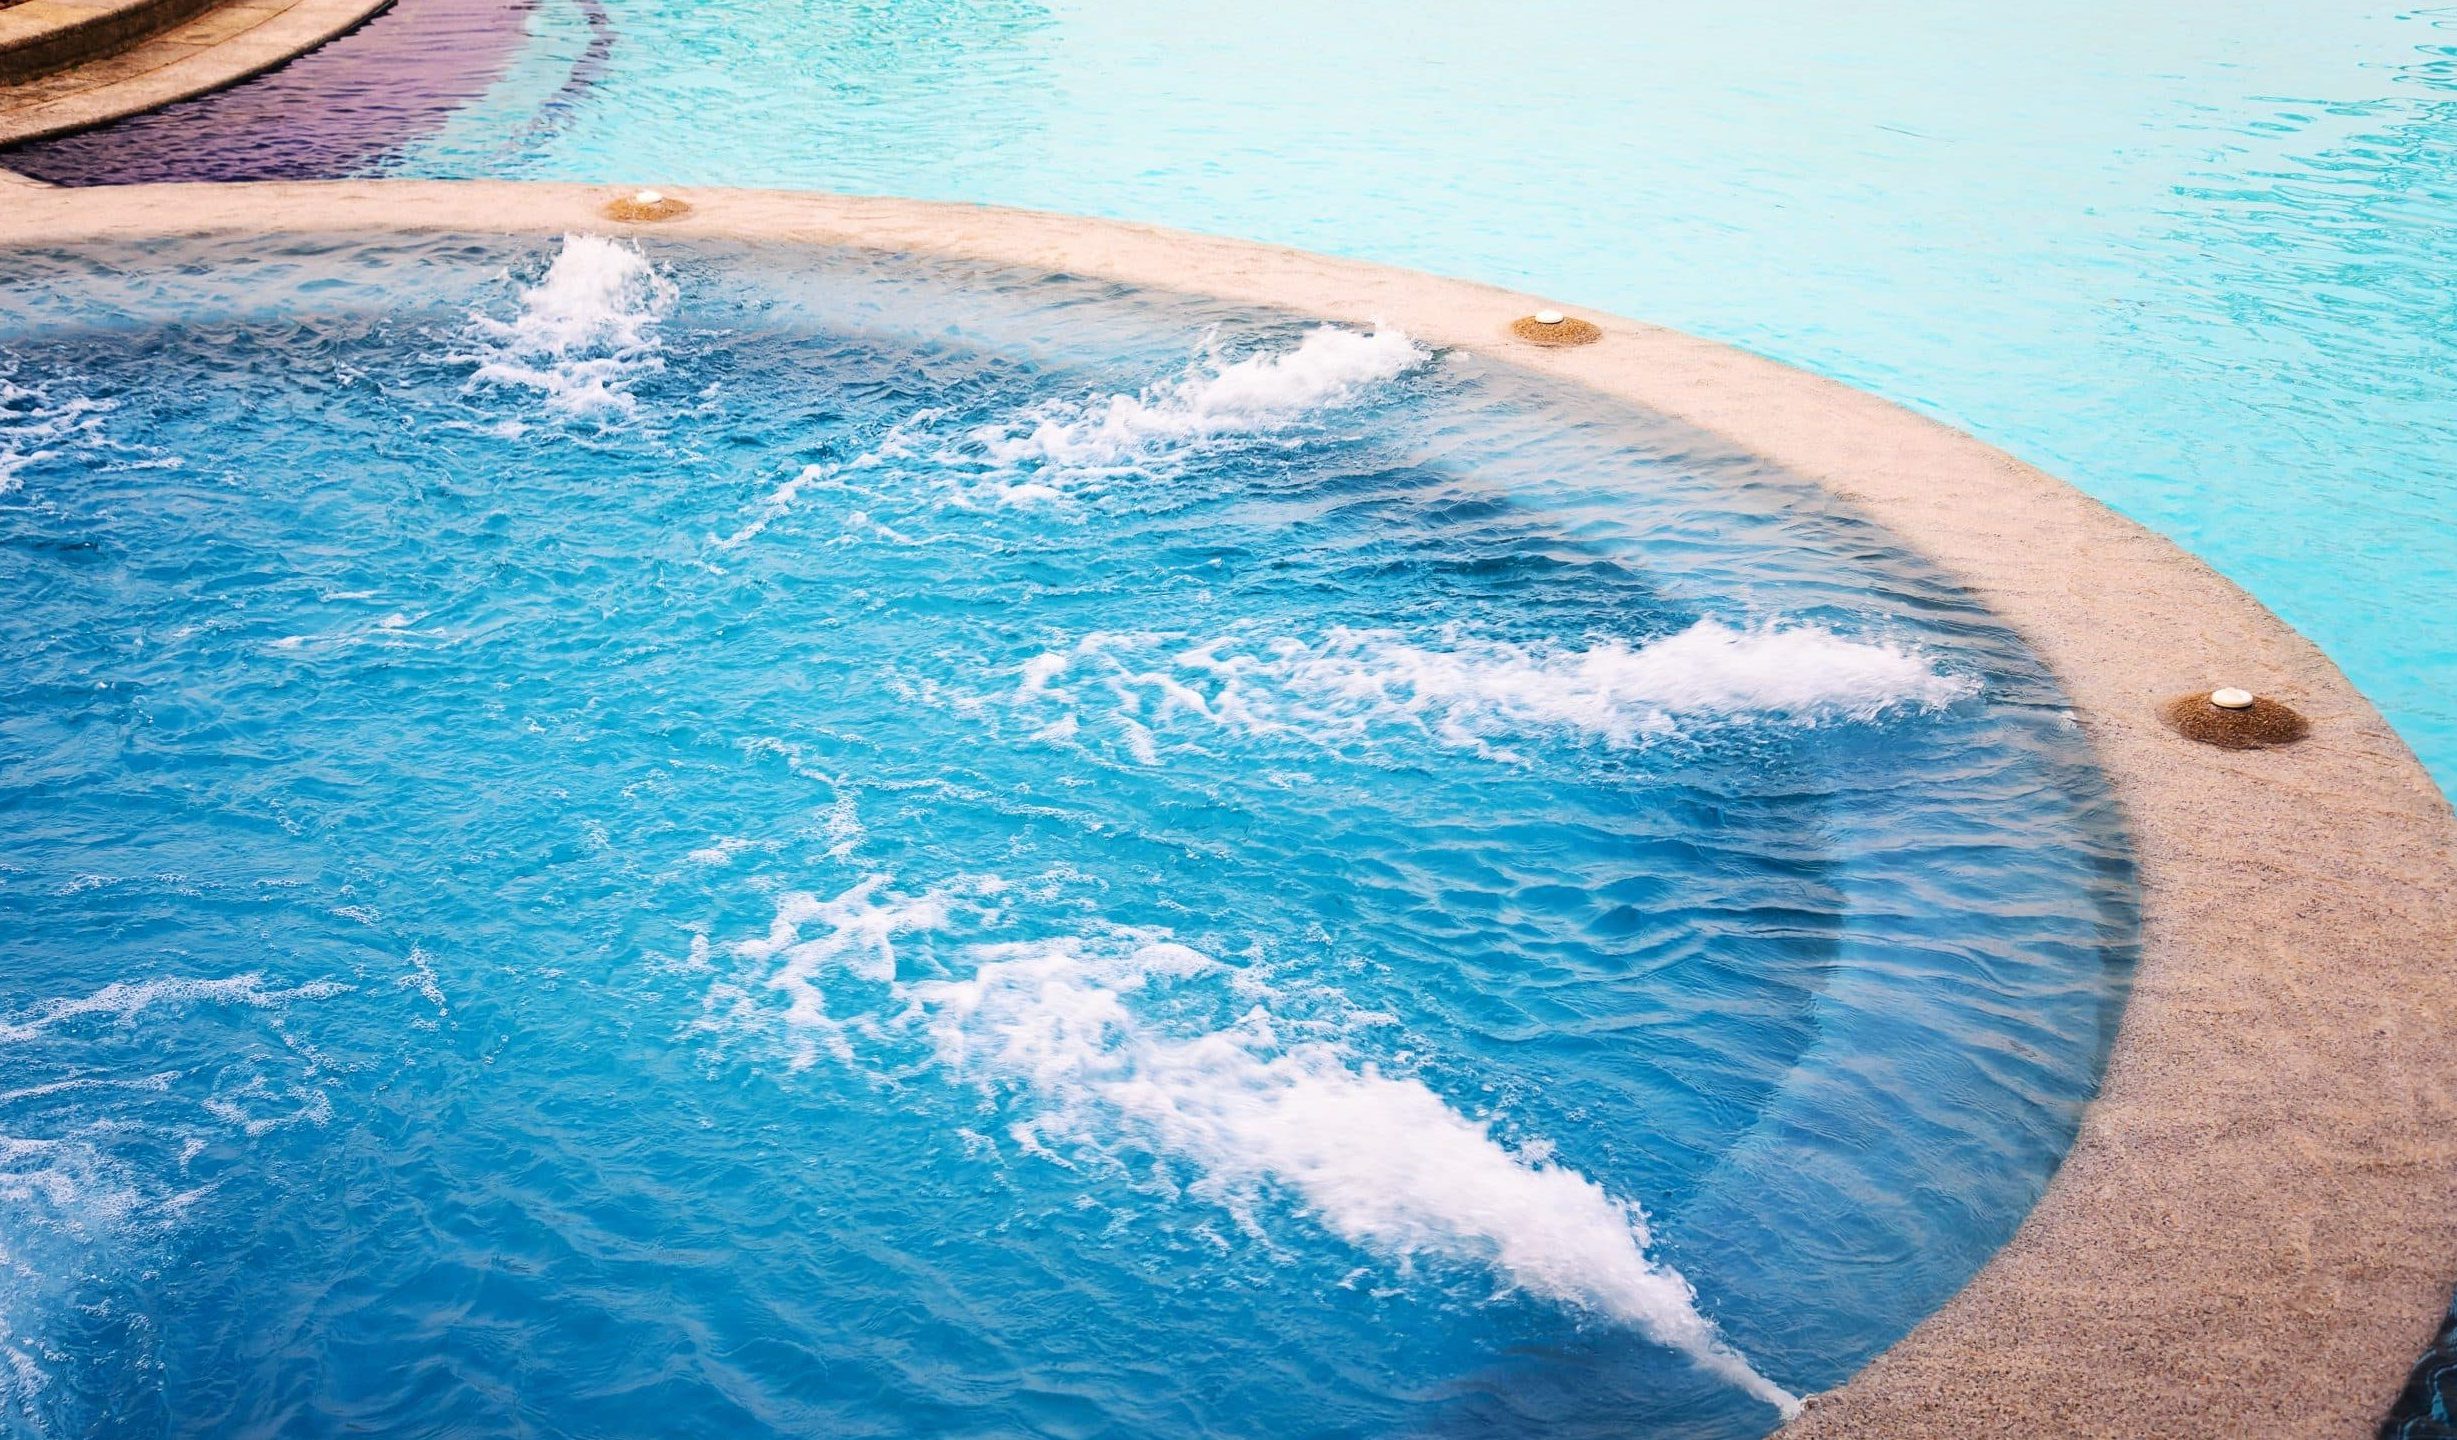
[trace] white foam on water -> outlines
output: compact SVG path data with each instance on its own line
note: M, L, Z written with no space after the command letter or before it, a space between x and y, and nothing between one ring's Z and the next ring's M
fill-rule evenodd
M324 632L288 634L269 641L269 649L286 653L314 652L333 655L365 646L396 649L439 640L449 644L453 637L441 629L421 630L415 628L424 615L413 616L405 612L393 612L386 615L346 625Z
M449 1018L449 1007L438 976L431 962L431 958L421 945L413 944L406 959L413 972L395 982L403 988L413 988L434 1007L439 1018Z
M22 472L41 461L55 458L66 448L82 448L100 442L103 419L115 406L79 396L57 401L42 387L19 385L7 374L0 372L0 497L20 488Z
M1390 380L1431 359L1430 352L1402 332L1387 328L1361 332L1326 325L1309 332L1294 348L1224 362L1210 346L1180 374L1134 393L1052 402L1005 423L976 430L974 436L994 464L1014 468L1037 464L1089 470L1124 465L1160 448L1227 436L1268 432L1354 400L1372 386Z
M829 846L827 853L831 858L842 860L849 858L867 838L867 830L860 818L858 804L853 794L847 791L836 796L821 827L821 834Z
M818 766L801 746L771 737L759 736L740 742L738 747L750 758L773 756L783 761L787 769L795 775L837 788L843 786L840 777Z
M710 541L720 549L734 549L764 533L773 523L790 512L805 487L833 480L835 467L817 464L806 466L793 477L777 486L764 497L755 516L731 533L721 536L711 534Z
M1432 359L1431 351L1390 327L1361 331L1323 325L1284 348L1227 360L1211 337L1178 373L1133 392L1047 400L992 422L955 432L942 408L922 408L902 418L869 449L848 461L811 464L769 490L735 529L707 537L718 550L732 550L758 537L791 512L812 488L875 496L892 506L910 499L906 485L916 477L960 509L1063 502L1086 477L1161 469L1204 447L1281 436L1367 396L1379 386ZM845 517L844 537L908 545L922 543L857 510ZM882 489L870 472L887 472L895 483Z
M1636 645L1615 639L1586 643L1496 640L1453 625L1426 639L1387 629L1334 628L1318 638L1229 636L1187 645L1184 637L1098 633L1026 661L1009 701L1038 721L1054 708L1069 717L1109 712L1138 757L1150 755L1150 730L1186 716L1233 731L1343 743L1392 726L1420 732L1442 744L1494 753L1495 739L1555 732L1623 748L1701 724L1747 721L1799 725L1877 720L1890 712L1937 709L1978 693L1975 678L1946 672L1918 648L1891 640L1851 638L1822 627L1769 624L1739 629L1708 618L1670 636Z
M288 1087L278 1092L259 1075L234 1093L209 1097L202 1102L204 1110L254 1139L281 1129L302 1124L320 1128L330 1122L333 1112L328 1094L311 1087ZM269 1102L277 1108L268 1113L259 1107ZM295 1102L295 1109L278 1109L287 1102Z
M107 1016L123 1025L132 1023L144 1012L159 1006L207 1003L240 1005L260 1009L275 1009L295 1000L321 999L348 991L352 987L324 980L288 988L267 986L260 974L250 973L217 979L166 978L110 984L86 996L57 998L39 1003L11 1019L0 1020L0 1043L22 1042L80 1017Z
M148 1076L125 1079L110 1077L88 1077L37 1084L0 1093L0 1106L59 1094L120 1089L159 1093L166 1093L179 1072L165 1071Z
M38 1399L51 1385L50 1376L36 1357L14 1345L0 1345L0 1415L14 1413L37 1437L53 1434L52 1428L38 1410ZM0 1323L7 1320L6 1311L0 1311Z
M802 894L784 897L767 937L735 945L737 957L781 960L763 983L792 995L786 1022L847 1062L854 1059L850 1036L916 1030L947 1070L1032 1107L1008 1132L1025 1151L1064 1160L1067 1152L1160 1154L1199 1172L1187 1191L1255 1226L1257 1205L1271 1192L1293 1196L1311 1219L1346 1242L1395 1261L1432 1260L1483 1267L1512 1289L1631 1326L1789 1416L1799 1402L1753 1367L1699 1310L1693 1286L1674 1268L1652 1257L1645 1213L1535 1145L1513 1150L1422 1083L1359 1060L1317 1026L1286 1023L1270 1012L1271 992L1250 972L1154 934L1109 934L968 947L969 977L906 982L897 977L893 937L947 925L948 896L894 897L876 876L829 901ZM1152 997L1210 978L1257 1002L1226 1026L1184 1021ZM831 969L852 988L846 1012L830 1014L824 980ZM853 1007L884 998L894 1010L865 1026L853 1024Z
M89 1434L95 1417L82 1412L82 1397L60 1387L54 1373L75 1363L47 1341L45 1319L56 1308L75 1303L78 1280L123 1261L119 1251L176 1221L196 1192L179 1193L142 1179L112 1152L118 1126L107 1120L88 1132L103 1137L100 1144L83 1134L38 1138L0 1134L0 1428L17 1425L34 1434Z
M980 948L973 977L909 986L941 1059L956 1071L1026 1088L1042 1107L1030 1127L1042 1144L1111 1149L1123 1142L1149 1147L1201 1169L1194 1193L1235 1210L1247 1210L1267 1186L1295 1192L1313 1219L1348 1242L1381 1255L1483 1265L1521 1291L1627 1323L1789 1415L1798 1401L1756 1371L1700 1312L1687 1279L1646 1253L1651 1241L1644 1213L1573 1169L1507 1148L1420 1082L1358 1063L1329 1041L1284 1038L1267 1010L1256 1008L1231 1027L1178 1035L1148 1026L1130 1002L1144 988L1217 970L1220 963L1180 945L1149 944L1107 961L1065 941Z
M686 862L696 865L714 867L727 865L738 855L757 846L760 842L744 837L722 837L708 845L688 852L685 857Z
M80 1364L45 1341L50 1317L68 1306L108 1305L119 1285L162 1264L163 1244L214 1187L188 1178L187 1166L226 1127L252 1139L290 1126L330 1124L334 1105L311 1077L328 1064L285 1025L292 1005L345 993L352 987L330 981L283 987L252 973L217 978L161 977L114 982L85 994L47 998L0 1019L0 1068L31 1081L0 1094L1 1124L51 1133L0 1135L0 1343L0 1426L83 1435L95 1424L80 1386L62 1383ZM207 1005L265 1012L247 1023L265 1028L307 1066L295 1081L255 1072L234 1085L225 1066L116 1080L100 1074L99 1047L148 1044L151 1026L183 1024ZM82 1292L89 1283L111 1287L99 1302ZM416 951L412 964L432 975Z
M997 472L1008 472L993 493L1004 504L1030 503L1061 498L1066 490L1051 477L1068 472L1101 473L1162 463L1205 444L1278 434L1362 398L1379 386L1431 360L1431 352L1397 329L1352 330L1326 325L1307 333L1295 346L1227 361L1211 341L1179 374L1136 391L1046 402L1000 422L974 428L946 459L976 454Z
M119 1164L82 1139L28 1138L0 1135L0 1205L15 1209L38 1208L65 1233L87 1242L124 1225L143 1208L143 1197Z
M473 315L472 330L482 347L473 379L536 391L551 410L567 413L617 412L627 414L637 408L628 386L641 375L663 367L656 327L678 292L635 246L600 236L568 233L544 277L520 291L517 316L508 321Z
M711 533L709 539L718 549L734 549L764 533L769 527L793 511L806 488L860 493L847 477L924 456L921 441L943 412L936 408L924 408L897 420L873 447L846 463L811 463L768 492L759 503L757 514L725 536ZM906 538L861 516L874 532L896 543L910 543Z
M761 999L761 992L784 997L782 1017L793 1037L792 1067L809 1068L824 1051L843 1063L855 1058L845 1024L830 1013L826 986L834 970L882 987L896 980L894 940L900 934L938 929L948 918L948 898L935 892L916 897L882 896L891 878L877 875L828 900L804 891L782 896L767 936L733 943L733 956L765 971L722 984L711 994L703 1029L750 1022L774 1007ZM817 932L804 940L805 928Z

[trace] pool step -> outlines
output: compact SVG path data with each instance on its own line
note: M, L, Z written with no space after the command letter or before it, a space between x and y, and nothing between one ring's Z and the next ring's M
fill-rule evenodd
M123 51L214 8L220 0L19 0L0 6L0 85L26 82Z

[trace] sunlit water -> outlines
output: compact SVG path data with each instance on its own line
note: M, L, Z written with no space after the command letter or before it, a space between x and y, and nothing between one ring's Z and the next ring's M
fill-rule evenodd
M2058 2L2034 6L1594 3L1155 6L1104 0L930 0L881 6L802 0L543 0L533 7L480 0L405 0L355 42L423 59L351 68L346 44L270 78L278 108L239 92L12 160L63 179L348 172L777 185L1006 203L1191 227L1503 282L1725 338L1884 393L2005 445L2200 553L2317 641L2390 716L2446 786L2457 776L2457 650L2444 619L2457 597L2457 286L2457 15L2443 6Z
M2118 824L2052 682L1986 613L1812 488L1664 421L1414 341L1069 281L806 252L636 251L589 241L314 243L12 257L0 265L0 688L0 886L9 970L0 1052L0 1417L28 1434L1759 1435L1940 1304L2005 1239L2042 1187L2094 1082L2131 956L2131 885Z

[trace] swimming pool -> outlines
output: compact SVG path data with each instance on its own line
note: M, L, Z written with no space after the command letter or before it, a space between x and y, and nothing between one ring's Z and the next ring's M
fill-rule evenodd
M279 143L259 124L212 137L205 118L250 101L251 89L14 156L8 162L67 179L159 174L368 173L775 185L1007 203L1226 233L1525 287L1724 339L1866 387L1990 439L2168 534L2252 591L2330 654L2401 729L2446 788L2457 774L2457 672L2442 615L2457 592L2457 531L2444 518L2457 456L2457 304L2441 278L2457 263L2457 65L2448 10L2056 4L2013 11L1926 4L1862 11L1784 1L1727 6L1242 6L1201 14L1108 3L714 4L669 0L503 5L425 0L368 28L448 24L461 71L432 109L404 100L405 72L317 80L350 52L338 46L267 80L299 102L346 94L346 115L285 107ZM329 123L357 138L322 152L301 136Z
M2094 1084L2133 949L2131 872L2102 784L2052 682L1987 612L1812 487L1670 421L1408 337L981 264L741 246L309 238L13 255L1 291L7 459L9 885L23 996L3 1017L9 1405L52 1428L450 1425L470 1433L777 1432L1764 1433L1789 1393L1836 1382L1960 1286L2029 1208Z

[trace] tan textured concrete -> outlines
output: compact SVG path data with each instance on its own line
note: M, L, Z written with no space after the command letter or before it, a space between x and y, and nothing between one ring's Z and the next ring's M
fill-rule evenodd
M666 187L693 211L639 231L651 241L723 236L958 255L1400 326L1433 343L1471 348L1687 420L1824 485L1951 572L2019 631L2059 676L2130 816L2144 891L2142 964L2102 1089L2061 1172L2014 1241L1956 1298L1847 1386L1816 1401L1792 1429L1803 1440L1986 1436L2367 1436L2457 1283L2457 820L2409 751L2316 649L2199 562L2058 481L1962 435L1867 395L1707 341L1582 311L1605 331L1594 346L1545 350L1510 339L1509 322L1546 302L1474 284L1143 227L970 207ZM194 232L444 230L499 233L623 230L598 210L630 187L346 183L32 192L0 208L0 244ZM2189 743L2159 723L2159 702L2221 682L2285 698L2312 719L2312 738L2286 749L2232 753Z
M393 0L236 0L120 51L68 70L0 88L0 146L80 130L234 84L326 43L388 7ZM2 14L13 15L30 6L75 3L80 0L25 0Z
M188 21L212 6L216 0L24 0L0 12L0 80L17 83L119 52L153 34Z

